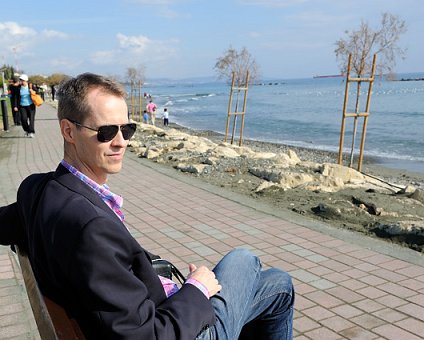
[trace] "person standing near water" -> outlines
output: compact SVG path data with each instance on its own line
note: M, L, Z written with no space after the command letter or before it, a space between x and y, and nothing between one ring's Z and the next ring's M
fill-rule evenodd
M167 108L164 108L163 117L163 122L164 126L168 126L169 124L169 113Z
M151 120L151 124L154 125L155 125L155 121L157 105L151 100L150 99L148 106L147 104L146 109L149 115Z
M143 116L143 122L144 124L148 124L149 120L149 116L146 109L145 111L144 109Z

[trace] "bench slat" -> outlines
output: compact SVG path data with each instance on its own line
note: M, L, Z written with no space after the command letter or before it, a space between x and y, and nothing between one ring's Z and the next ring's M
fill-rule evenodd
M85 338L75 319L70 319L64 309L53 301L42 295L38 287L29 259L24 253L17 249L19 261L29 300L40 335L43 340L84 340Z

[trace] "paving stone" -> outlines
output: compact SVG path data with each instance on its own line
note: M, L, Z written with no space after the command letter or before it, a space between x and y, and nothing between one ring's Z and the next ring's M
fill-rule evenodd
M358 316L351 319L351 321L357 324L362 327L370 330L379 326L386 324L386 321L383 320L374 316L368 314L364 314L359 316Z
M303 282L308 283L313 282L311 281L316 281L320 279L319 277L305 270L301 269L293 271L290 274L294 277Z
M321 279L314 281L310 282L310 286L311 285L319 289L323 290L327 290L331 288L337 287L338 286L334 283L325 279Z
M395 310L389 308L385 308L374 312L372 314L387 322L392 323L402 320L407 318L407 315L404 314Z
M411 318L407 318L407 319L402 320L395 323L395 325L400 327L418 336L423 336L424 328L424 322L416 320Z
M294 322L294 326L293 326L298 332L302 333L315 329L320 328L320 324L311 319L311 318L305 316L297 319L296 318L296 322Z
M316 321L321 321L319 320L327 319L335 315L333 313L327 309L320 306L314 306L314 307L303 310L303 312L309 316L311 318Z
M338 333L346 329L352 328L355 324L351 322L346 319L336 315L332 317L324 320L321 320L321 323L333 331Z
M388 324L384 324L386 325L383 325L373 329L373 333L374 332L388 339L399 339L418 340L423 338L421 337L416 336L409 332L401 328L394 325Z
M328 328L322 327L306 333L304 334L312 339L320 339L333 340L341 339L341 336Z
M384 339L378 335L359 326L354 326L354 327L340 331L340 335L344 336L347 339L369 340L380 339Z

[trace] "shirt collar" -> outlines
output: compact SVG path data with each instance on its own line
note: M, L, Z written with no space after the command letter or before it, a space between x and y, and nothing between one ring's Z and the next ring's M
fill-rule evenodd
M106 184L100 185L78 170L70 164L63 159L61 163L67 170L86 184L98 194L101 198L115 213L123 222L124 218L124 215L121 210L123 204L123 200L122 196L112 193L109 188Z

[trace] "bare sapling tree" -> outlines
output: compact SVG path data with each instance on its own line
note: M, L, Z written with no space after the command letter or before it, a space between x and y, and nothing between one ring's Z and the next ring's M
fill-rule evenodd
M141 93L141 89L144 84L145 80L145 69L143 65L138 67L128 67L126 73L126 79L130 86L131 87L129 99L129 106L132 119L133 119L137 113L141 122L142 108L144 106L143 101Z
M370 99L373 79L375 70L381 76L385 74L392 77L395 66L397 57L404 58L406 50L402 48L398 45L401 35L407 31L405 22L398 17L389 13L382 13L381 26L376 29L371 28L367 22L362 21L358 30L346 31L347 38L338 40L336 44L335 54L340 63L341 73L346 74L352 70L357 76L359 80L357 83L355 112L350 153L350 161L349 166L352 167L353 161L358 120L360 113L360 105L361 79L366 79L366 75L370 74L368 96L363 125L361 148L358 163L358 169L361 170L363 149L364 145ZM341 163L342 143L341 141L339 153L339 161ZM374 58L374 54L378 61L373 69ZM343 132L341 132L340 141L343 137ZM350 68L348 71L349 59L350 58ZM347 98L347 92L344 97Z
M249 78L251 82L253 82L259 79L259 67L255 60L248 50L244 47L239 51L230 46L227 51L224 52L224 55L218 58L214 68L218 75L218 79L225 79L231 84L233 72L235 76L235 84L238 86L244 84L246 78L247 70L249 73Z
M352 70L356 73L359 78L371 72L373 55L376 54L378 62L376 68L377 73L381 75L385 74L392 75L396 64L396 59L399 57L403 59L407 49L399 47L399 42L401 35L405 33L407 29L405 22L398 17L389 13L383 13L380 27L376 29L371 28L368 22L362 21L359 30L345 31L347 38L336 40L336 47L335 51L336 57L340 63L340 70L344 75L347 70L347 61L350 53L352 56Z
M226 143L227 139L230 121L232 115L234 115L231 143L233 145L237 122L237 115L241 113L241 118L240 139L239 144L241 147L244 125L244 117L246 105L248 82L257 80L259 76L259 67L255 60L245 47L238 51L230 46L223 56L218 59L214 67L214 68L218 74L218 78L227 80L227 82L232 84L230 93L227 119L225 136L224 140ZM241 91L244 91L243 109L239 113L239 101ZM232 103L234 84L236 88L237 93L234 112L232 109L233 104Z
M131 84L135 84L138 83L143 86L145 79L145 68L144 66L140 66L138 67L128 67L126 73L126 77L127 81Z

